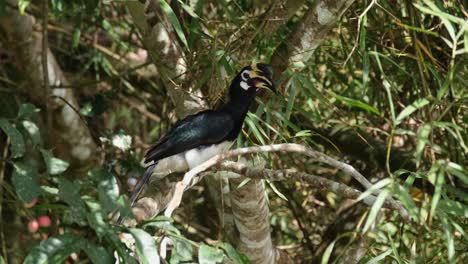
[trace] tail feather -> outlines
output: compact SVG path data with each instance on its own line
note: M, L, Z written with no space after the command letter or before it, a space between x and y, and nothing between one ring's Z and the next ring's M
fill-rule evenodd
M135 186L131 194L130 198L131 206L133 206L138 197L143 189L143 188L149 181L153 172L155 167L156 167L157 163L155 161L155 163L147 167L146 170ZM123 219L120 215L116 222L117 225L120 225Z
M150 179L155 167L156 167L157 163L154 163L146 168L146 170L143 175L141 179L138 181L133 190L130 197L131 205L132 207L133 205L143 189L144 186L148 183L149 179Z

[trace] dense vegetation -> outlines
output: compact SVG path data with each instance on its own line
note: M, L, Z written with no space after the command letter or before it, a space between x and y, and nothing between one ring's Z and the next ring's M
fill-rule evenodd
M260 188L260 193L250 198L266 216L268 240L281 257L276 263L359 263L466 263L468 259L467 223L468 209L468 136L467 93L468 13L462 0L268 1L181 1L147 0L146 6L136 1L60 0L43 1L3 0L0 6L0 263L114 263L153 263L162 256L170 263L259 263L243 245L231 216L242 189ZM230 80L240 68L253 62L264 62L273 64L279 95L262 93L249 113L235 148L285 143L298 143L352 166L373 184L366 189L346 171L299 153L258 153L234 159L253 167L262 166L265 174L285 170L303 173L301 177L283 180L233 179L229 185L221 176L233 176L217 166L204 175L204 180L185 192L181 206L169 217L162 215L172 194L168 193L182 175L170 176L170 182L156 182L145 195L162 202L149 218L146 211L132 211L127 194L143 171L140 161L147 148L180 118L204 108L222 105ZM126 225L114 225L117 214L127 216ZM391 196L397 206L389 206Z

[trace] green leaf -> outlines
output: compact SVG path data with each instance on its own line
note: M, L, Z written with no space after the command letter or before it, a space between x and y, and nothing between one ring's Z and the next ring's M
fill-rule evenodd
M118 200L119 196L119 187L116 179L114 175L106 170L102 169L93 169L88 174L89 178L93 180L97 186L99 199L100 202L104 207L105 212L109 213L115 209L117 205L116 201Z
M146 264L150 264L158 262L159 264L159 257L155 243L155 241L153 237L143 230L135 228L131 228L129 231L135 239L136 249L141 263Z
M446 213L467 218L468 218L468 207L466 204L460 203L460 202L447 199L444 199L439 202L438 208Z
M326 264L328 263L332 252L335 244L337 240L335 240L328 246L323 254L321 262L321 264Z
M55 175L59 174L63 172L69 167L69 163L65 161L58 158L54 157L51 151L43 149L40 149L40 153L41 152L49 174L51 175Z
M426 98L422 98L415 101L410 105L406 107L400 113L397 117L396 120L396 124L398 124L407 117L417 110L428 104L429 104L429 100L425 99Z
M22 162L18 162L13 164L14 170L12 176L12 182L18 195L23 202L28 203L39 196L41 190L38 183L38 179L39 177L37 172L34 168L27 164Z
M102 247L94 244L74 234L66 233L67 234L55 236L41 242L39 245L32 249L26 258L23 264L37 264L58 263L62 263L73 253L84 250L90 258L93 263L112 263L112 259L107 251Z
M18 7L21 15L24 15L25 13L25 9L29 6L30 2L30 0L19 0L18 3Z
M392 179L388 178L384 179L383 179L374 184L359 196L356 200L356 201L360 201L379 190L388 185L392 183Z
M18 158L23 156L25 152L25 145L23 137L19 131L5 119L4 118L0 118L0 127L10 139L11 144L10 142L11 156L13 158Z
M236 250L231 244L223 242L220 242L215 245L215 246L223 249L226 254L230 260L231 259L235 264L246 264L250 263L248 257L241 253Z
M102 238L108 231L108 226L105 220L105 216L102 208L100 204L94 201L90 200L86 201L86 203L90 211L91 212L87 214L87 219L89 224L95 231L99 238Z
M76 25L73 31L72 40L72 47L74 48L78 47L79 43L80 43L81 31L80 25Z
M375 264L382 263L382 259L383 260L393 252L391 251L393 250L389 249L388 250L373 258L368 261L367 264Z
M266 144L264 138L260 132L256 125L256 121L255 123L250 116L247 116L249 117L245 119L245 122L250 129L257 140L263 145L265 145ZM252 115L254 114L249 113L249 115Z
M195 12L193 8L190 6L184 3L183 1L179 0L178 1L179 3L184 10L191 16L195 18L200 18Z
M363 231L364 233L368 231L372 224L374 223L377 216L385 200L390 193L390 189L384 189L378 196L375 201L372 207L366 222L364 226Z
M130 203L127 196L125 195L121 195L117 200L118 211L119 211L121 217L126 218L134 218L133 212L132 212Z
M430 212L431 218L433 217L437 207L442 194L444 182L445 181L444 176L444 170L441 168L440 168L435 179L435 183L434 181L433 183L435 187L434 194L432 199Z
M168 220L164 220L164 218L160 218L159 216L154 219L148 220L144 222L142 226L145 227L150 226L169 232L167 233L172 233L176 235L180 235L181 234L179 230L172 224L173 220L172 219Z
M125 134L120 132L120 133L117 134L113 136L111 141L114 146L122 150L122 151L126 151L130 149L131 148L132 138L131 136Z
M28 120L22 120L21 123L22 127L27 131L31 139L32 143L34 147L40 145L42 145L42 140L39 129L36 125L36 124Z
M251 181L251 178L247 178L243 180L237 187L237 189L240 189L241 188L249 182Z
M72 213L74 217L75 222L79 222L81 220L85 217L87 213L86 208L82 199L80 195L80 183L71 182L63 178L59 178L59 197L69 205Z
M269 181L267 181L269 186L270 186L273 191L282 199L286 201L288 201L287 197L279 191L276 187L273 182Z
M26 258L23 264L38 264L57 263L61 263L65 261L68 257L72 253L80 251L80 249L83 245L82 240L78 236L71 234L62 235L51 237L46 240L42 241L39 245L32 249Z
M394 185L395 193L396 197L401 201L404 206L408 211L410 216L415 220L419 219L418 214L418 209L406 188L402 186L397 183L397 184Z
M83 244L83 249L89 257L91 261L91 263L97 263L101 264L110 263L108 264L115 263L115 262L111 256L105 249L104 247L96 245L97 244L87 242Z
M192 260L193 251L192 246L189 242L183 239L173 238L172 238L174 242L174 247L173 252L171 255L170 263L172 263L187 262Z
M463 183L468 185L468 176L466 172L461 165L458 164L453 162L448 162L446 168L448 173L449 173L459 178Z
M297 93L296 92L299 85L299 81L298 79L293 77L291 81L290 89L289 90L289 94L287 102L286 110L284 115L289 119L293 110L294 105Z
M454 263L453 260L455 253L455 245L454 241L455 241L453 234L452 228L449 222L448 216L447 216L443 213L438 213L439 216L442 223L443 228L446 238L448 253L448 263Z
M417 166L419 166L419 164L421 160L422 154L425 146L428 142L428 138L431 131L431 124L424 124L420 129L418 135L418 142L416 148L415 154Z
M377 109L363 102L353 99L341 96L335 94L334 97L339 100L351 106L357 107L365 110L380 116L381 114Z
M217 249L216 248L205 245L201 245L198 252L199 263L202 264L209 264L220 263L224 260L224 255L222 251Z
M176 32L176 33L183 44L189 49L188 44L183 31L180 23L177 17L172 9L168 3L164 0L158 0L160 7L167 16L170 22L174 28Z
M33 105L34 104L26 103L20 105L18 113L18 118L21 119L26 119L30 118L33 114L38 112L41 110L37 108Z

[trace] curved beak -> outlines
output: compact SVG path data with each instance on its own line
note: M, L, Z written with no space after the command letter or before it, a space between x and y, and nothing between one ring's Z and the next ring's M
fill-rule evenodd
M277 91L275 86L272 80L273 71L271 66L267 64L258 63L256 64L252 64L251 66L252 70L250 74L255 86L258 88L265 88L270 90L277 94Z

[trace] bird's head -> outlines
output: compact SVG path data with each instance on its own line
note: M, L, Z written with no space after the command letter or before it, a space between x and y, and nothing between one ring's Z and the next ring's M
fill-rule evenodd
M272 80L272 67L267 64L258 63L248 66L244 67L239 73L233 81L231 85L231 92L251 93L255 93L256 90L262 88L268 89L276 93L276 89Z

